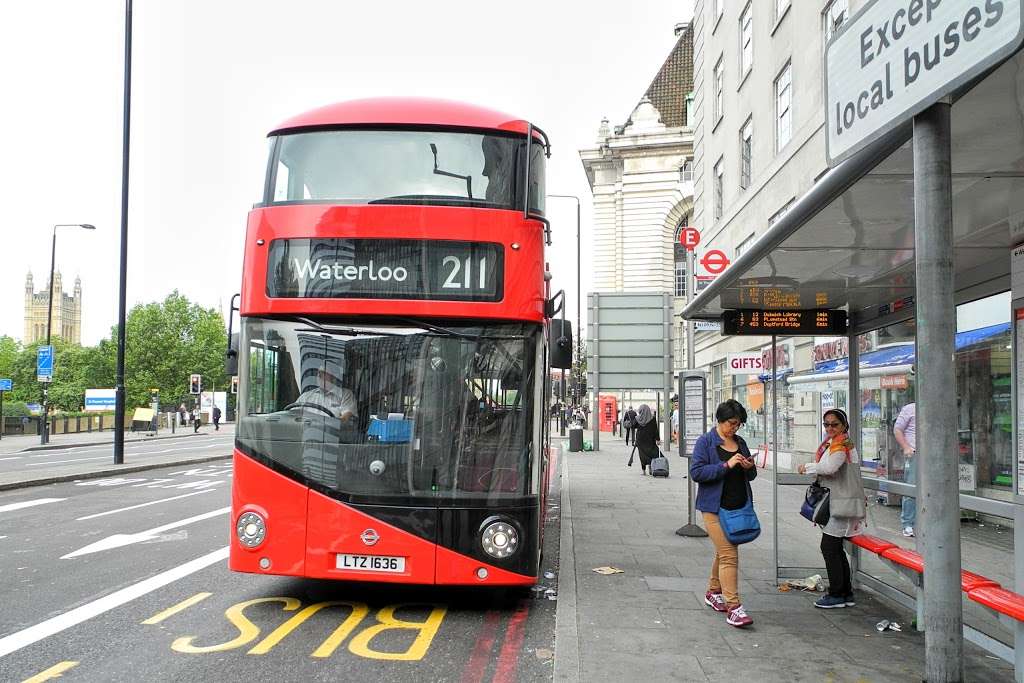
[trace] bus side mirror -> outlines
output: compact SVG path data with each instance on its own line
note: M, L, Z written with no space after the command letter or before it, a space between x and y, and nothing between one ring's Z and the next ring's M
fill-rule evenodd
M548 343L549 349L550 367L556 369L572 369L572 355L573 343L571 322L559 319L553 319L549 321Z
M238 375L238 334L234 332L229 339L225 360L225 372L229 377Z
M229 309L228 328L228 343L226 351L225 364L225 372L230 377L238 374L238 333L233 333L233 327L234 313L239 310L237 304L240 294L237 293L232 297Z

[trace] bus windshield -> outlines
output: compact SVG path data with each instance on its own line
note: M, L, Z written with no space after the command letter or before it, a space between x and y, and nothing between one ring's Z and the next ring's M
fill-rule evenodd
M520 498L535 492L532 472L536 369L541 348L541 326L531 323L458 324L405 322L371 326L361 323L303 319L274 320L249 317L243 323L242 386L236 442L240 450L313 487L353 502L395 502L397 498L498 499Z
M352 129L284 134L272 149L270 191L266 204L296 203L391 204L450 205L523 210L522 184L524 136L445 131L375 130ZM530 162L530 209L543 213L545 157L540 143L533 145Z

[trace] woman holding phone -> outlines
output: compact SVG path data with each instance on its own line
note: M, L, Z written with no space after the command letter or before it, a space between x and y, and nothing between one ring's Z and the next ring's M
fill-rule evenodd
M814 603L816 607L826 609L851 607L855 605L850 564L843 548L843 539L863 533L866 511L866 503L860 471L860 459L848 433L849 421L845 412L837 408L824 412L822 421L827 437L817 450L814 463L800 464L798 472L816 475L821 485L829 489L830 519L823 527L820 548L826 567L829 580L829 589L827 594Z
M747 420L747 411L737 400L729 399L718 406L715 412L717 425L696 440L690 466L690 475L698 484L696 507L702 514L705 527L716 549L704 603L718 612L725 613L727 623L736 627L743 627L754 623L743 608L738 591L738 548L727 539L720 525L719 514L721 509L736 510L745 506L751 491L748 483L756 477L756 469L747 444L736 432Z

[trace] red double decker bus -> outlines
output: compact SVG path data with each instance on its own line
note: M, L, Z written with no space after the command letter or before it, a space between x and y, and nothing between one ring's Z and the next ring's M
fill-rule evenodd
M249 214L240 305L238 422L235 442L230 567L235 571L348 580L449 584L529 585L538 575L548 466L547 429L549 339L553 306L545 280L544 169L549 144L544 133L526 121L478 107L435 100L385 98L347 102L296 116L273 131L263 199Z

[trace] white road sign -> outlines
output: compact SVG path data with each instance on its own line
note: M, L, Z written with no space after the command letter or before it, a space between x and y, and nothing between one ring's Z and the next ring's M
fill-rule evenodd
M834 164L854 154L882 133L894 128L1015 52L1024 38L1020 0L871 0L857 13L827 45L825 58L827 153L830 164Z

